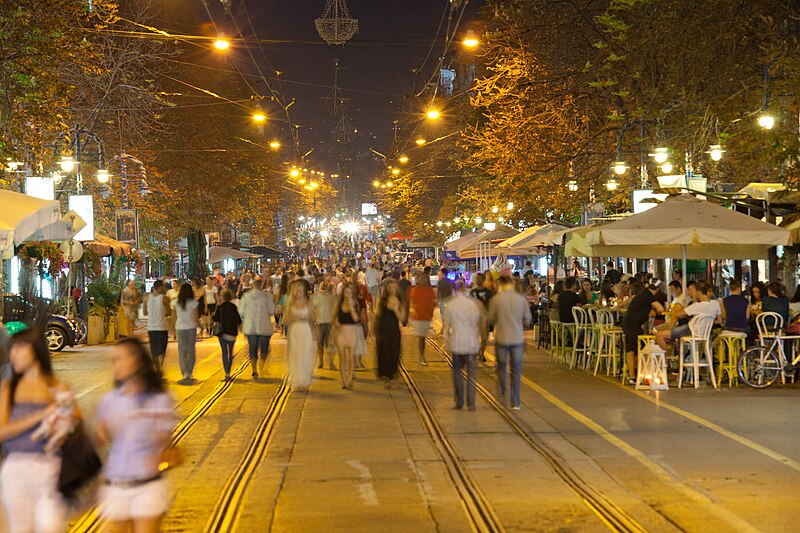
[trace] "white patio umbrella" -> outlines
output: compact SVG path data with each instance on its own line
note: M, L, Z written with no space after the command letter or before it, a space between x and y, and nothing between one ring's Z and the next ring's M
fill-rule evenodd
M247 259L260 257L257 255L245 252L231 248L219 246L212 246L209 250L209 254L208 263L216 263L221 262L227 259Z
M552 246L561 242L557 237L566 227L554 223L530 228L514 236L509 238L497 245L497 252L503 251L508 255L542 255L541 249L547 247Z
M60 206L58 201L43 200L27 195L6 190L0 190L0 250L5 258L13 256L13 247L23 242L43 228L60 220Z
M474 247L474 245L480 238L483 234L487 233L486 230L479 229L473 232L468 233L452 241L444 244L444 251L445 257L449 259L457 259L461 258L459 253L460 251Z
M790 232L784 229L687 194L683 194L665 201L648 211L602 226L587 233L586 238L587 245L601 249L604 255L638 258L658 258L681 257L685 284L688 259L765 259L771 246L789 244Z

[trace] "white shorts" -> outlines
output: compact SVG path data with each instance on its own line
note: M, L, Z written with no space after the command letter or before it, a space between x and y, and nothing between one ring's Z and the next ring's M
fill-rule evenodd
M418 337L426 337L431 327L431 321L417 320L412 320L412 324Z
M2 484L2 499L10 532L64 532L67 521L67 507L57 487L61 466L61 457L37 453L10 453L4 460L0 474L0 484Z
M102 502L101 511L102 516L111 521L129 521L133 519L155 518L166 514L168 507L168 492L166 483L162 478L144 484L132 487L117 486L105 484L100 491L100 498Z

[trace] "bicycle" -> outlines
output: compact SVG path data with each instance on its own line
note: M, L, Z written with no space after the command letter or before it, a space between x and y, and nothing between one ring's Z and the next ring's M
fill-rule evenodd
M793 374L800 366L800 351L789 363L784 350L782 341L800 339L798 335L790 335L782 336L775 334L769 347L762 345L754 346L742 353L737 362L737 371L740 381L753 388L766 388L773 384L781 374L785 376Z

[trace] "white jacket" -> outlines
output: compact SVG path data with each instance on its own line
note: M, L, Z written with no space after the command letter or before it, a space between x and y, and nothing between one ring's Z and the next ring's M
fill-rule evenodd
M242 320L242 333L245 335L272 335L274 331L271 316L275 314L275 306L272 298L264 292L253 289L249 291L241 298L238 309Z

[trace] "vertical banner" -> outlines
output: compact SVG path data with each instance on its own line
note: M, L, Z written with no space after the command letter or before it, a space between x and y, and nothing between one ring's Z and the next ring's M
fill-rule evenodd
M84 242L95 240L93 199L91 195L69 195L69 209L74 211L86 222L86 226L75 235L75 240Z
M52 179L41 177L30 176L25 179L25 190L27 195L45 200L55 200L55 189L54 182Z
M134 247L138 247L138 218L136 209L116 209L116 239L121 242L129 244Z

